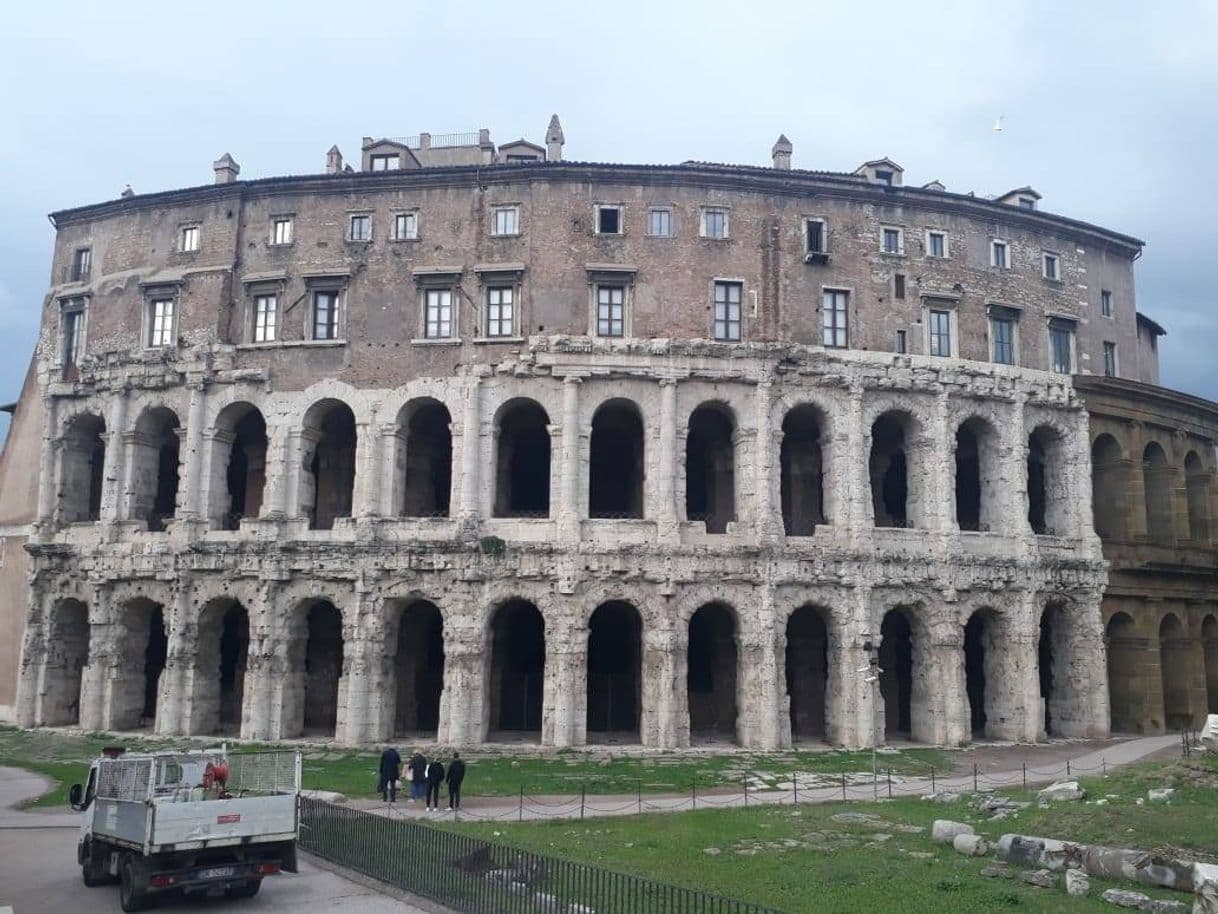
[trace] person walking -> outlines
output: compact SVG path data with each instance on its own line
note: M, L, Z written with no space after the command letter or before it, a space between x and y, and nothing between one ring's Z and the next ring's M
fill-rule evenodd
M411 802L424 798L425 792L427 760L417 749L407 766L411 779Z
M426 805L428 811L439 811L440 786L444 782L445 772L443 764L438 759L432 761L427 767L427 782Z
M447 776L449 809L459 810L461 795L461 787L466 771L465 763L460 757L459 752L453 752L453 758L448 769Z
M401 759L399 753L392 747L386 747L380 757L379 765L378 790L381 794L384 801L388 803L396 802L397 782L401 774Z

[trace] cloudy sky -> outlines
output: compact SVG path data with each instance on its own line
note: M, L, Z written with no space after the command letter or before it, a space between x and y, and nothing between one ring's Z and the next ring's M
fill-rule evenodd
M45 0L6 9L0 79L0 403L16 399L27 368L49 275L51 210L114 198L128 182L140 193L211 182L211 161L229 150L247 178L322 171L325 150L335 143L353 158L363 135L462 132L488 126L498 143L522 135L539 142L551 112L561 114L570 159L633 162L720 161L768 165L770 145L781 131L794 141L796 167L844 170L885 154L905 166L908 184L940 179L952 190L990 194L1028 183L1044 194L1043 208L1141 237L1148 245L1138 268L1138 307L1169 329L1161 348L1163 384L1218 399L1215 229L1218 171L1218 2L963 3L683 2L522 4L461 1L378 4L209 0L202 4Z

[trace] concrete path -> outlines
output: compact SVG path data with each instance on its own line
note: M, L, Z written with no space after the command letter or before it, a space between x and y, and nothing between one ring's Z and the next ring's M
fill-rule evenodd
M936 777L893 777L890 784L883 772L874 784L870 778L849 777L836 785L742 792L726 788L692 791L680 794L528 796L523 797L463 798L461 812L455 815L447 809L429 814L421 804L401 800L391 806L375 800L356 800L350 805L386 816L432 820L515 821L560 818L573 819L710 808L742 807L760 804L818 803L927 795L932 792L957 793L983 789L1011 789L1044 784L1070 777L1095 776L1179 745L1178 734L1133 739L1089 750L1080 743L1080 753L1066 762L1044 767L1022 766L1005 770L958 774Z

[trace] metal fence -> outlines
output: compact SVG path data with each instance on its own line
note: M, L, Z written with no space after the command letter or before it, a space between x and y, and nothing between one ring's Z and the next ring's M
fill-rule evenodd
M782 914L774 909L582 864L546 856L424 824L394 819L302 796L300 847L340 866L468 914Z

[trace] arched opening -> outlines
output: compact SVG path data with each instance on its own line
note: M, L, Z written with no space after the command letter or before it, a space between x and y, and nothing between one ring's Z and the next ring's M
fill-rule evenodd
M1068 534L1067 513L1071 502L1063 470L1063 455L1064 443L1060 433L1048 426L1039 426L1029 436L1027 454L1027 478L1028 520L1031 530L1037 535L1064 535Z
M209 602L200 612L195 657L195 683L192 699L192 732L198 734L220 733L240 734L249 641L249 619L246 609L236 600L223 598Z
M413 600L402 605L398 615L393 661L394 679L396 683L393 728L394 735L434 738L439 728L441 696L443 691L445 659L443 617L437 606L426 600Z
M59 504L59 518L61 523L97 522L100 517L105 461L105 423L101 417L89 414L75 416L63 435L58 496Z
M970 715L970 732L976 737L994 738L999 736L1003 722L1000 710L1003 678L1000 664L1003 650L1002 623L997 613L987 608L972 613L965 626L964 637L964 659L966 686Z
M308 471L302 473L301 509L310 518L310 529L331 530L336 519L350 517L352 513L356 466L357 436L354 413L345 403L337 400L323 400L310 408L305 418L302 437L304 464Z
M164 406L145 409L137 421L132 452L132 487L130 495L130 518L146 521L149 532L166 530L166 523L175 516L179 479L179 419L173 411Z
M1189 531L1190 538L1194 544L1205 545L1209 540L1209 475L1205 470L1201 459L1196 452L1190 451L1185 458L1186 494Z
M1038 677L1043 708L1044 732L1049 737L1079 735L1079 715L1082 713L1079 674L1071 671L1075 649L1072 643L1077 634L1066 605L1055 600L1048 603L1041 616L1038 646Z
M110 726L116 730L134 729L155 724L160 679L166 663L168 642L162 605L145 598L133 598L122 605L120 619L122 633L118 641L121 652L120 660L112 674L110 709Z
M895 608L886 613L881 624L881 638L879 662L881 670L879 687L884 707L885 739L890 742L895 737L911 738L913 731L914 646L913 632L910 618L903 608Z
M1203 647L1205 664L1207 700L1207 714L1218 714L1218 616L1210 615L1204 619L1202 626Z
M1174 540L1171 474L1164 451L1158 443L1150 442L1143 451L1143 469L1147 536L1151 542L1167 544Z
M491 731L513 731L540 735L542 717L546 651L544 618L533 603L518 598L504 604L495 612L491 625L491 664L490 669Z
M1143 726L1139 709L1137 686L1139 679L1138 668L1138 658L1142 648L1142 640L1137 637L1135 624L1131 616L1123 612L1116 612L1109 620L1106 627L1107 660L1110 706L1110 728L1113 733L1127 733L1142 732Z
M642 621L636 608L627 602L613 601L598 606L589 621L586 731L601 736L596 742L604 742L612 734L612 742L638 742L640 731L641 691Z
M995 510L998 502L1001 483L996 434L992 426L983 419L973 416L959 426L956 433L955 462L955 500L957 525L960 530L987 532L996 529L998 519Z
M735 474L734 421L725 407L717 404L705 404L698 407L690 417L686 445L686 516L688 521L703 521L708 534L726 534L728 523L736 520L735 491Z
M231 404L223 410L218 418L212 479L212 516L222 530L237 530L243 518L258 516L261 509L266 475L267 434L265 421L260 411L252 405L243 402Z
M40 724L50 726L75 724L79 722L82 672L89 661L89 646L90 630L87 605L77 600L68 598L57 601L53 607L45 646L46 652Z
M501 409L497 425L497 460L495 517L544 518L550 515L551 440L548 415L538 403L529 399L512 400Z
M1113 436L1105 433L1098 436L1093 443L1091 452L1092 466L1092 499L1094 527L1097 535L1104 539L1124 539L1128 535L1125 517L1128 494L1127 467L1118 442Z
M827 708L829 661L829 641L826 621L828 612L818 607L807 604L797 609L788 617L786 631L785 668L787 693L789 698L791 735L794 740L825 740L827 733Z
M876 527L914 527L919 524L917 497L911 486L911 470L909 454L917 432L913 417L904 412L890 411L879 416L872 425L869 463L874 521Z
M780 454L781 475L780 484L781 505L786 536L809 536L814 534L816 525L828 523L825 513L823 482L822 422L820 412L813 406L805 404L795 407L787 413L783 421Z
M143 705L140 723L141 727L155 725L159 690L159 682L167 661L168 641L163 610L159 605L149 613L148 626L148 639L144 654L144 682Z
M343 671L344 653L343 621L340 610L328 600L318 599L305 602L298 607L292 619L288 655L288 674L292 681L285 693L288 702L283 713L285 737L304 735L331 736L336 735L339 686Z
M404 426L405 438L402 514L408 517L449 517L451 498L452 456L451 417L447 408L437 400L428 399L407 404L403 412L409 411L409 417L405 421L399 416L399 428Z
M691 617L688 628L687 687L691 742L732 740L736 738L737 708L737 662L736 621L734 612L721 602L701 606Z
M644 458L644 434L642 418L636 404L626 399L612 399L601 405L593 416L590 443L589 478L589 516L593 518L643 518Z
M1189 693L1189 673L1191 669L1187 633L1183 623L1175 614L1169 613L1163 617L1159 627L1159 650L1165 725L1169 731L1189 729L1192 725L1191 703Z

